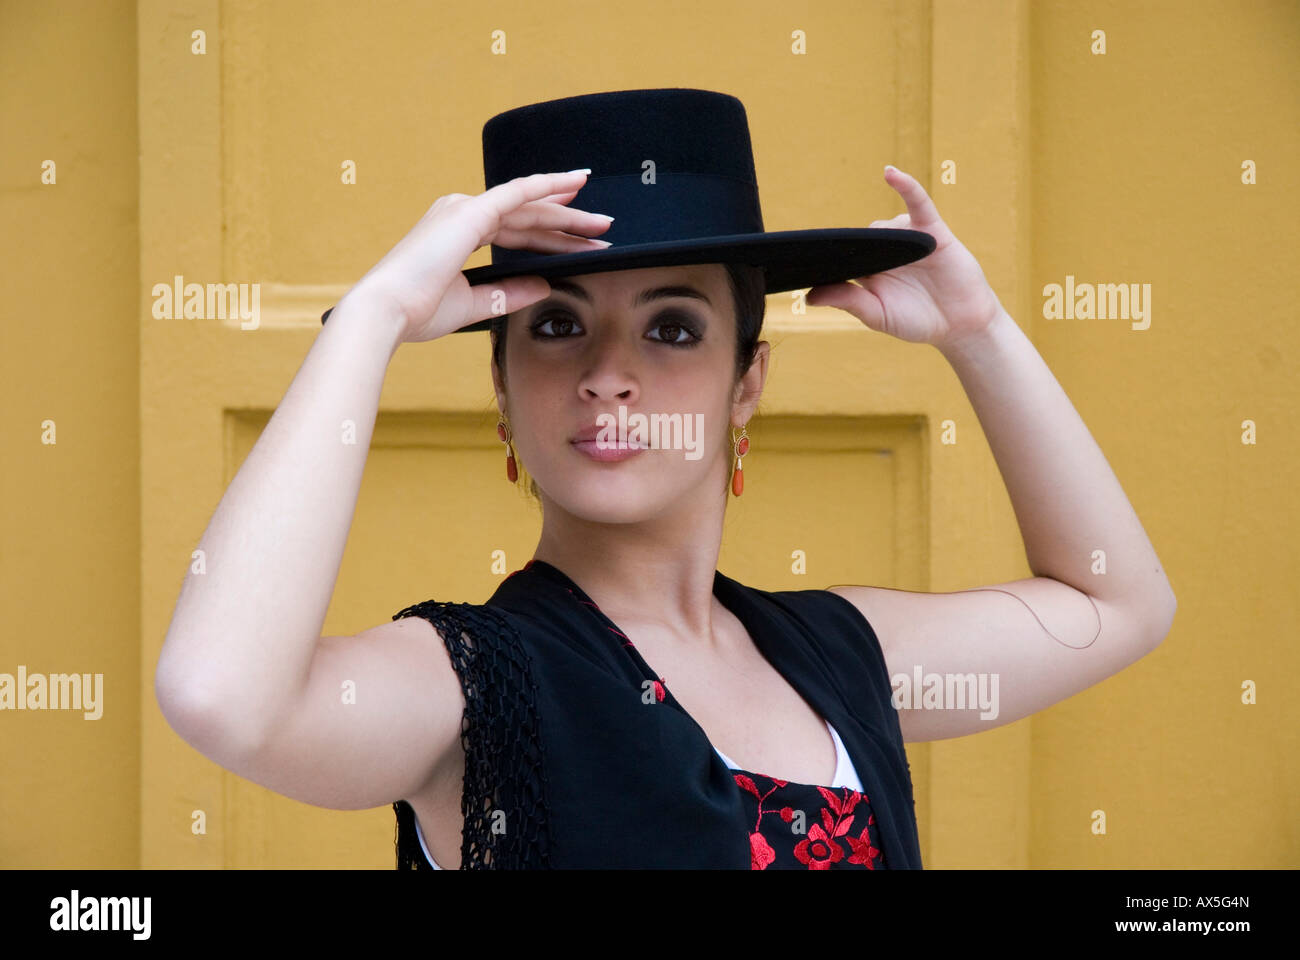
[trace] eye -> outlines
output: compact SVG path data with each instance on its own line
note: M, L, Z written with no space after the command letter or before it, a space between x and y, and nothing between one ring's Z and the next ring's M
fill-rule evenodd
M562 311L552 311L543 314L536 323L534 323L530 329L536 339L561 339L569 335L568 331L574 326L576 322L572 316ZM539 333L542 327L551 323L556 323L563 332L545 333Z
M702 339L699 333L698 327L689 315L682 313L664 313L655 318L651 330L668 331L668 336L650 338L677 347L692 347ZM682 333L687 335L685 339L679 338Z

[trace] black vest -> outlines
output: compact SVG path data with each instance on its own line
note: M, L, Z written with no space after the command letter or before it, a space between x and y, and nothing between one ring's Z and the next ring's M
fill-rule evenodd
M462 868L751 868L749 834L735 780L699 725L689 716L618 628L565 573L545 561L533 560L507 577L485 605L428 601L404 609L392 617L421 616L441 632L465 694ZM838 730L874 813L890 868L922 868L910 772L884 658L873 629L852 603L821 588L771 592L745 586L715 570L714 596L745 625L760 652L822 718ZM398 869L430 869L420 848L409 803L396 801Z

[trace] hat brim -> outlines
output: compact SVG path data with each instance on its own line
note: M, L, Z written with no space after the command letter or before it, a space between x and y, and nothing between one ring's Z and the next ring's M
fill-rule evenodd
M521 262L492 264L461 271L471 287L517 276L561 277L618 270L709 263L745 263L764 269L765 293L769 294L839 282L867 276L920 260L936 248L934 236L922 231L888 228L831 228L744 234L614 246L597 250L537 256ZM455 333L490 330L491 320L482 320L457 329ZM331 310L322 315L323 323Z

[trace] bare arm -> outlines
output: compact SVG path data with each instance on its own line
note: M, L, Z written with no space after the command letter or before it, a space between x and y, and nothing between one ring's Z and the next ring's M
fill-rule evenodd
M933 252L917 261L850 283L813 288L806 301L843 307L872 328L911 342L934 344L953 367L978 416L1011 499L1034 577L952 594L923 594L860 585L831 588L857 606L874 628L891 675L905 740L926 740L960 736L1026 716L1094 684L1152 651L1168 633L1177 607L1173 591L1149 539L1100 448L1037 350L1002 306L975 259L944 222L918 179L890 166L884 177L907 204L907 212L870 225L924 231L936 240ZM959 681L998 681L1001 706L974 712L960 706ZM937 711L915 686L931 686L931 677L952 685L953 705ZM910 706L897 696L914 692Z
M308 675L335 584L357 499L387 365L400 342L399 319L369 302L348 296L321 330L283 399L222 498L199 544L207 570L187 573L160 656L155 681L159 702L172 725L174 716L221 717L225 736L241 747L259 742L271 721ZM355 432L355 442L346 442L346 424Z
M876 631L894 688L905 741L944 739L971 734L1020 719L1100 682L1151 652L1169 632L1177 602L1153 547L1105 457L1039 353L1004 310L986 333L945 351L978 414L1014 506L1034 578L950 593L930 594L855 585L830 588L855 604ZM923 704L922 687L941 681L960 696L943 696ZM980 695L987 702L972 708Z
M1030 569L1036 576L1057 580L1143 623L1161 637L1166 633L1176 605L1173 591L1153 547L1106 458L1046 363L1010 315L1004 309L985 333L943 351L973 404L1010 496L1021 531ZM1080 615L1092 611L1085 602Z

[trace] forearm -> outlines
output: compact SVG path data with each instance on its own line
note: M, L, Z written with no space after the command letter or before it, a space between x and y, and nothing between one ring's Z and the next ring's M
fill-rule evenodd
M1032 574L1061 581L1097 599L1158 618L1173 612L1173 591L1149 539L1108 462L1036 348L1004 309L989 330L955 346L939 348L958 376L974 408L997 463L1015 511ZM1105 575L1093 573L1098 550L1104 553Z
M387 366L398 344L397 325L364 304L344 299L319 333L285 395L221 499L197 547L202 552L200 573L190 563L159 659L155 687L163 708L179 716L228 719L234 736L257 737L284 697L306 677L333 591L355 507Z

